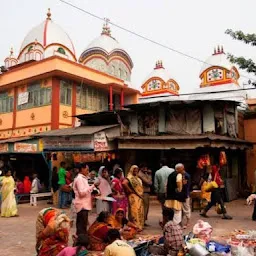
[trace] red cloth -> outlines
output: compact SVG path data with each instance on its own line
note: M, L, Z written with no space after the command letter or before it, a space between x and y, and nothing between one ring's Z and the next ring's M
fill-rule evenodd
M72 183L72 176L70 171L67 171L66 174L65 181L66 179L66 184L69 185Z
M222 185L223 185L223 181L219 173L220 170L219 167L218 167L215 165L213 165L212 168L212 176L213 180L217 183L219 187Z
M24 192L25 194L30 193L31 189L31 182L28 176L25 176L23 184L24 184Z
M19 183L18 181L16 185L17 189L16 194L23 194L24 192L24 186L23 182L19 181Z

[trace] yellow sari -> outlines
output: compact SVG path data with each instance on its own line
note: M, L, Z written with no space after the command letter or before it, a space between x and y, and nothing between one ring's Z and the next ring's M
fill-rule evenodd
M138 228L143 229L144 225L144 211L143 192L143 187L141 179L137 176L133 176L133 170L138 167L134 164L130 169L128 174L127 177L130 186L134 192L129 195L128 194L129 208L129 217L130 221L134 223Z
M15 184L15 182L12 176L4 176L2 180L2 187L1 191L2 195L1 214L1 217L12 217L17 215L18 213L16 200L14 192Z

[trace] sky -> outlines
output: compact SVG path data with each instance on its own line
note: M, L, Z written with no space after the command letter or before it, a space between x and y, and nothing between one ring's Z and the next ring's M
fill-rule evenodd
M107 17L112 22L165 45L205 61L213 52L215 46L223 45L224 51L239 56L244 56L256 60L256 48L231 39L225 32L226 29L241 30L247 33L256 33L256 21L255 17L256 1L248 0L218 0L212 1L198 0L109 0L65 0L102 18ZM42 22L46 17L47 9L51 7L52 20L63 28L69 35L76 49L77 59L92 40L101 34L103 22L71 7L58 0L0 0L1 35L0 60L1 65L9 54L10 48L14 47L14 55L18 55L23 39L30 30ZM162 60L164 66L175 80L179 83L182 93L191 92L200 86L199 72L203 64L151 43L128 33L115 27L111 26L112 34L129 54L133 60L134 66L132 73L132 86L139 90L144 80L153 69L157 60ZM239 71L243 76L250 76L244 71ZM248 79L244 78L239 83L243 83Z

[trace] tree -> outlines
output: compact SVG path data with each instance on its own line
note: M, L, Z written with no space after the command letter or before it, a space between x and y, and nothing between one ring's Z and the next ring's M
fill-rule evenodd
M246 59L243 57L235 57L234 55L230 54L228 54L228 59L233 63L238 65L241 69L245 70L249 73L254 73L255 76L256 74L256 65L252 59ZM234 40L238 40L243 42L252 46L256 46L256 34L245 34L241 31L234 31L230 29L227 29L225 33L231 36Z

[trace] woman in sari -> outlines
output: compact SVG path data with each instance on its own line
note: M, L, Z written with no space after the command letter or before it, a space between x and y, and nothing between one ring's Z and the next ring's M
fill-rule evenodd
M24 192L25 194L29 194L31 190L31 182L28 176L25 176L24 179L23 184L24 182Z
M105 167L106 166L101 166L98 173L98 187L100 191L101 195L101 197L106 197L111 195L112 193L112 192L110 184L110 180L109 176L108 171ZM103 211L110 211L110 203L107 201L99 199L97 199L96 204L96 210L97 214L99 214Z
M110 227L114 229L118 229L122 235L125 240L129 240L134 239L134 238L137 233L137 231L140 231L138 227L127 219L125 216L125 213L123 209L122 208L118 208L115 214L116 215L110 215L108 219L108 223Z
M95 251L103 251L107 245L107 234L109 229L108 224L109 213L105 211L104 211L100 213L96 220L90 227L88 231L88 233L90 241L90 250Z
M123 185L128 196L129 206L129 219L132 223L133 221L137 227L142 230L144 226L144 215L143 194L143 187L141 179L138 176L138 166L134 165L130 168L130 169L126 179L123 181Z
M70 221L66 214L60 210L53 208L45 208L39 212L36 223L36 249L39 256L55 256L66 247L67 247L68 243L70 227Z
M112 196L116 201L112 203L112 214L114 214L116 213L118 209L122 208L124 211L124 216L126 216L127 211L128 201L122 184L123 178L123 172L121 168L116 168L114 172L114 177L112 181L111 188L113 192Z
M15 182L12 176L11 177L11 172L10 170L6 172L6 173L2 180L2 187L1 191L2 195L1 214L1 217L11 217L18 216L17 204L14 192L15 188Z

